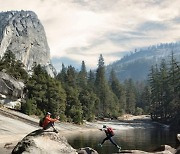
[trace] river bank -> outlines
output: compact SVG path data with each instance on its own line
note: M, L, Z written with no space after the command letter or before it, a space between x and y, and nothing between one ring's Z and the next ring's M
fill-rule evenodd
M6 154L11 153L12 150L17 143L25 136L31 132L40 128L38 125L39 119L32 117L26 115L15 111L4 108L3 108L1 112L0 113L0 150L1 154ZM98 134L100 139L103 134L101 134L99 130L104 124L109 126L113 128L118 132L118 131L129 130L137 128L141 128L143 129L148 128L152 128L154 127L151 121L149 116L144 115L140 116L131 116L127 115L124 117L122 117L118 120L112 120L106 119L102 121L89 122L85 121L83 125L77 125L69 123L61 122L56 123L56 127L59 131L59 133L67 138L72 138L73 136L75 137L79 134L87 134L91 136L91 134Z

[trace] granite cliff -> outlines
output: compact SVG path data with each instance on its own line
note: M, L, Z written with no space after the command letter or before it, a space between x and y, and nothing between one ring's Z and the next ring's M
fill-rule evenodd
M9 11L7 12L1 12L0 15L0 56L2 57L6 51L10 50L11 51L15 54L17 60L21 60L25 67L28 72L31 72L31 70L34 64L39 64L44 67L51 76L54 76L54 71L55 71L50 61L50 49L49 49L44 28L37 16L34 12L30 11Z
M20 81L18 81L18 80L3 72L0 72L0 104L2 104L9 107L14 108L21 105L21 100L23 97L24 83Z

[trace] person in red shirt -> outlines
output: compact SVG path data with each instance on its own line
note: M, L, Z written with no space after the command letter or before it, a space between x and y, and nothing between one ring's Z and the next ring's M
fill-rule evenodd
M44 119L42 126L44 130L46 130L50 128L51 127L52 127L54 132L58 133L58 132L54 127L54 122L58 121L59 119L59 117L58 117L54 119L53 119L50 117L51 115L50 111L49 113L48 111Z

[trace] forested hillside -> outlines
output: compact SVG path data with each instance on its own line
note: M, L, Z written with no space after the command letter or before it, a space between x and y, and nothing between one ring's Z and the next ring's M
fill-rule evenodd
M123 81L126 79L130 78L136 81L138 81L147 80L149 71L151 66L155 64L157 64L159 65L162 59L168 60L169 59L172 52L174 53L174 58L175 56L176 60L180 60L180 44L179 42L177 43L168 43L156 45L145 48L135 49L135 51L130 53L122 58L122 59L115 62L111 64L106 67L106 75L109 76L111 69L115 69L114 70L116 73L119 80Z
M179 114L180 106L180 66L178 60L177 62L172 52L171 57L167 63L165 60L161 60L160 66L155 65L151 67L151 70L149 76L149 85L151 90L150 93L151 98L150 105L150 110L151 116L153 120L160 121L165 123L174 122L174 120L178 121L179 124L180 120L180 112Z
M33 114L42 117L47 111L51 112L53 116L59 115L61 120L80 124L85 120L91 121L96 118L100 119L105 117L112 118L116 118L124 114L131 114L135 115L144 114L151 114L153 120L160 121L166 123L170 123L179 117L180 101L180 76L179 61L176 60L174 54L169 55L170 59L166 60L161 60L160 66L156 65L152 65L149 69L148 81L135 82L131 79L128 79L123 82L120 82L114 70L112 68L108 81L105 75L105 70L104 59L102 55L100 55L96 72L86 70L86 66L84 61L82 61L81 71L77 71L72 65L65 67L62 63L62 69L55 78L51 77L42 66L34 64L33 70L31 75L28 75L23 68L23 64L13 58L15 57L12 52L7 52L0 61L1 67L1 71L5 71L17 79L23 80L25 84L25 88L24 92L25 96L21 107L21 111L29 115Z

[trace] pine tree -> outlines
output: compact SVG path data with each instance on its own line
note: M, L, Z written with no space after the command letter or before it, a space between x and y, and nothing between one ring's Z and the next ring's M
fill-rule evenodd
M106 86L105 79L105 72L104 59L102 55L102 53L99 58L97 71L96 72L95 85L96 89L96 93L100 100L99 108L99 112L100 116L104 116L105 112L105 105L106 107L105 100L105 84Z
M126 109L126 99L125 90L123 86L124 85L121 85L118 79L115 74L114 70L112 69L110 74L109 81L110 86L112 91L116 96L118 98L118 102L119 102L117 107L118 107L122 115L125 111Z
M86 120L90 121L94 120L96 112L96 106L98 102L98 99L94 93L94 92L87 90L89 89L85 89L81 91L79 95L79 99L82 105L83 114L83 118Z
M87 84L87 73L85 63L86 62L82 61L82 64L80 72L78 74L78 85L82 88L86 88Z
M0 71L2 71L4 69L6 72L7 73L17 79L21 79L25 81L28 79L28 73L26 71L22 62L18 60L16 60L15 56L9 49L8 52L7 50L2 58L1 57L0 64Z
M141 110L143 114L145 107L144 105L145 105L143 101L142 100L142 96L143 98L142 93L144 92L146 83L144 82L146 81L136 81L135 85L135 89L136 103L136 115L138 115L137 111L138 112L140 113Z
M60 82L52 78L49 78L47 84L47 89L46 93L45 93L48 104L47 103L48 109L45 110L48 110L55 115L59 115L61 120L65 120L66 119L65 112L66 104L65 106L66 99L66 95L65 91L62 87Z
M96 76L95 83L96 93L99 98L100 101L98 109L99 111L99 116L117 116L118 112L118 109L116 107L118 100L117 98L112 92L105 77L105 72L104 59L102 55L100 55L98 63L98 67L96 72Z
M179 101L180 103L180 71L178 63L174 57L174 55L172 51L170 63L169 76L168 80L169 84L171 100L169 106L170 104L171 112L170 110L171 114L172 119L173 118L177 116L179 113L180 105Z
M61 72L57 74L56 79L60 81L62 84L65 83L66 78L67 76L66 77L67 69L62 62L62 67Z
M145 114L150 114L150 108L149 110L151 103L151 89L149 85L146 85L143 92L141 94L141 98L142 106L141 106L144 111Z
M35 66L34 67L33 73L32 75L29 79L26 85L27 93L27 98L26 96L27 104L22 104L22 111L27 113L30 114L35 114L39 116L46 113L48 111L52 113L54 117L55 116L60 115L62 119L66 117L64 116L65 108L65 103L66 97L65 92L62 87L59 81L57 81L49 76L45 69L39 65Z
M178 86L180 81L179 72L178 66L176 60L174 59L173 52L172 53L169 69L165 60L162 60L162 61L158 70L157 64L156 67L152 67L150 75L151 97L151 103L150 107L151 111L152 119L156 120L160 120L162 122L169 122L176 118L179 113L180 106L179 103L179 93Z
M78 98L79 97L79 93L78 89L71 86L66 86L66 93L67 97L66 102L67 102L66 107L66 116L68 117L68 121L70 122L73 121L74 123L81 124L83 119L82 120L83 109L82 111L82 106Z
M9 50L5 52L4 55L1 60L1 67L4 66L7 68L13 68L13 67L15 63L15 55Z
M68 119L68 121L73 121L74 123L78 123L78 124L82 123L82 116L83 112L81 103L79 99L79 92L80 94L79 88L77 83L78 77L77 79L78 74L73 66L69 65L66 72L66 78L64 82L63 86L66 92L66 110L65 112Z
M96 73L95 85L104 85L105 83L105 72L104 59L101 53L98 61L98 67Z
M71 86L76 88L77 86L77 73L74 67L70 65L69 67L68 65L67 72L65 82L68 86Z
M88 80L87 78L88 86L91 90L95 91L94 87L95 83L95 75L93 71L91 69L88 74Z
M170 102L169 97L170 99L169 95L170 93L169 89L168 76L168 70L165 60L162 60L162 61L160 65L160 69L159 76L160 80L161 78L159 87L160 91L160 96L159 100L160 98L159 102L161 102L161 114L160 116L161 120L166 121L167 119L168 114L169 116L169 100Z
M161 113L161 109L160 94L160 84L159 71L157 65L155 66L157 67L152 66L151 71L149 75L149 80L151 88L151 103L150 107L151 106L150 110L151 114L151 118L154 120L157 120L159 117Z
M126 91L126 103L127 107L126 108L126 112L130 114L135 114L136 105L136 101L135 88L134 83L132 79L127 80L125 81Z

